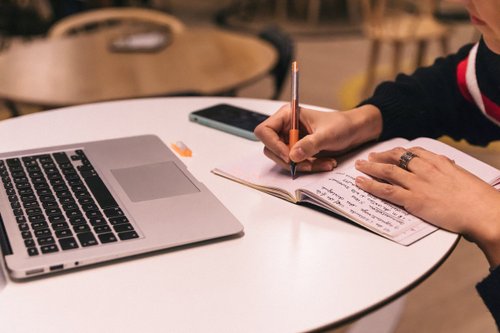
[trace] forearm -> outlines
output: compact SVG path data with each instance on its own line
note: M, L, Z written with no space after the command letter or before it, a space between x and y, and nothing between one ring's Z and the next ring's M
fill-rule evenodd
M470 230L465 231L473 241L474 241L484 253L491 267L494 268L500 265L500 193L493 190L496 193L492 193L491 196L483 196L482 200L484 205L483 211L476 217L476 220L470 223Z
M382 116L380 110L373 105L368 104L345 112L345 113L351 119L353 132L351 148L364 143L378 139L380 137L382 130Z

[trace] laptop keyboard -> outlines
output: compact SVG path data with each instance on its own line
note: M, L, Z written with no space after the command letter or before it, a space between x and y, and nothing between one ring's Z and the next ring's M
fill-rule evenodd
M29 256L33 256L127 240L139 237L132 225L107 188L82 150L67 151L0 160L0 173L1 179Z

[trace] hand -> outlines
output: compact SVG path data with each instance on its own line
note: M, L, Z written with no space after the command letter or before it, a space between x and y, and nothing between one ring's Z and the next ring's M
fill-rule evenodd
M362 172L375 178L358 177L355 182L360 188L374 195L404 207L408 212L442 228L462 234L472 241L476 242L486 255L490 263L494 267L500 265L500 193L491 186L459 166L445 156L435 154L422 148L415 147L408 150L417 155L409 162L406 170L398 166L400 157L406 150L402 148L396 148L382 153L370 153L368 161L360 160L356 162L356 168ZM374 179L384 180L383 182Z
M297 170L309 172L314 171L331 171L336 165L336 161L331 157L331 153L345 151L363 143L377 138L381 132L382 122L380 111L372 105L366 105L356 109L342 112L321 112L301 107L300 114L301 126L300 130L302 137L290 151L287 144L290 126L290 105L285 105L255 129L254 134L265 144L264 154L287 170L291 159L296 163Z

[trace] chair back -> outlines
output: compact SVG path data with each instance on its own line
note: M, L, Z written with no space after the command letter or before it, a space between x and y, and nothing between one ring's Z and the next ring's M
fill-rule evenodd
M436 6L436 0L360 0L363 20L363 29L368 36L374 38L387 38L392 39L396 38L407 39L411 39L417 36L439 33L442 31L436 32L435 25L429 30L429 21L436 21L433 17Z
M259 37L273 45L278 53L278 60L276 64L272 69L270 73L273 77L274 81L274 92L271 98L276 100L279 99L284 83L290 71L290 67L294 56L294 44L292 38L282 30L275 26L270 26L259 32Z
M173 16L156 10L140 8L132 8L107 8L83 12L66 17L56 23L49 29L48 36L53 38L78 34L83 33L95 32L117 24L132 23L140 23L168 28L171 33L176 34L182 32L185 28L182 22Z

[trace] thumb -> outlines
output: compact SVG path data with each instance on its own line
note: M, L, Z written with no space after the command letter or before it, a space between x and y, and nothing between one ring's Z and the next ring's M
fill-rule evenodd
M296 143L292 148L289 155L290 159L295 162L300 162L315 155L320 152L321 149L318 146L315 134L307 135Z

